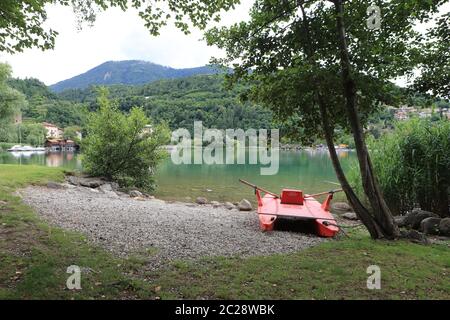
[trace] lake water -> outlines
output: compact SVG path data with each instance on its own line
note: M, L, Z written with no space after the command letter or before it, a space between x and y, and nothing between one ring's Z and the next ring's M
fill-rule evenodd
M194 201L197 196L205 196L208 200L227 201L234 202L246 198L253 202L255 197L252 189L239 183L238 179L243 179L269 190L277 193L283 188L301 189L308 193L315 193L329 190L338 187L326 181L337 182L327 150L304 150L300 151L280 151L280 165L278 174L271 176L260 176L260 165L174 165L169 157L158 168L156 177L158 188L155 195L160 198L170 200L177 200ZM52 167L63 167L69 169L82 169L81 157L73 153L16 153L0 152L0 164L42 165ZM348 169L355 158L354 152L341 151L339 154L344 170Z

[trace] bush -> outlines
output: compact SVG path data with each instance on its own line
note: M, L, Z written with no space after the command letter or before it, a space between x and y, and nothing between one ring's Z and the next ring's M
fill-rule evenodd
M16 144L14 143L4 142L0 142L0 151L5 151L11 148Z
M383 136L376 140L369 141L369 148L374 169L388 205L395 214L399 214L418 206L425 210L431 211L444 216L449 216L448 190L450 179L450 120L441 120L433 122L427 119L410 119L412 120L397 123L394 132ZM350 178L362 196L361 180L358 169L354 167L350 174Z
M152 133L144 131L145 126L152 123L141 109L133 108L128 115L121 113L116 104L108 100L106 89L101 89L98 101L101 109L89 116L87 126L87 137L82 141L83 153L83 165L86 172L95 176L102 176L117 182L124 187L134 187L151 192L154 188L153 173L157 165L167 152L160 147L170 139L170 133L167 126L163 124L154 127Z

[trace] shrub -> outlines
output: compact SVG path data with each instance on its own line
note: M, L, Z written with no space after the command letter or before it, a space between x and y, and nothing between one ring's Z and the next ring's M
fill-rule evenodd
M98 100L100 106L99 110L88 117L87 130L87 137L82 141L83 153L83 165L86 172L92 175L105 177L118 182L123 187L136 187L151 192L154 188L153 174L157 165L164 157L166 152L159 147L169 140L170 135L168 127L163 124L154 127L152 133L144 131L145 126L151 123L141 108L132 108L129 114L124 114L120 112L116 104L107 98L108 91L101 88Z
M395 214L403 213L417 206L444 216L449 216L448 190L450 179L450 120L441 120L432 122L428 119L410 119L412 120L397 123L394 132L383 136L378 139L369 141L369 147L373 166L388 205ZM362 196L361 178L355 166L350 173L350 178Z

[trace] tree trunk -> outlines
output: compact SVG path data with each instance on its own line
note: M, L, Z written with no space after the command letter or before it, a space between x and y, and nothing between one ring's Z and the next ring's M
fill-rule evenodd
M330 156L337 178L341 185L341 186L345 193L350 204L353 208L359 219L361 220L368 230L372 238L375 239L382 237L382 232L376 222L361 202L350 185L343 171L334 145L333 137L334 133L329 121L325 106L321 100L319 95L319 105L324 133Z
M358 217L366 227L372 238L376 239L382 237L382 232L370 213L361 202L350 185L341 166L334 144L334 131L329 121L329 118L327 112L327 106L323 99L323 95L320 89L320 82L315 75L313 81L317 89L315 92L315 99L319 107L324 134L332 163L338 180L342 188L346 195L347 199ZM304 29L308 40L308 48L305 48L307 56L311 64L317 67L317 64L314 58L314 50L311 39L309 25L305 10L303 1L299 1L299 5L302 12Z
M353 134L361 175L363 188L373 211L376 222L380 227L384 237L391 239L395 238L399 236L399 230L387 205L374 175L372 165L364 138L364 135L357 108L356 84L352 76L351 67L346 38L346 34L344 20L344 13L343 0L334 0L336 15L337 28L339 40L343 84L346 101L346 108L349 121Z

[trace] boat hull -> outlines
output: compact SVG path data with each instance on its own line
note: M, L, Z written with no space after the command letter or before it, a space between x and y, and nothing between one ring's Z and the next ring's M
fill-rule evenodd
M314 219L315 230L316 234L322 237L333 237L340 231L334 218L328 210L328 206L323 205L313 198L306 196L303 205L293 204L283 204L280 199L267 194L263 197L259 198L258 205L258 212L260 228L264 231L272 231L278 218L292 218L297 221L296 223L310 222Z

